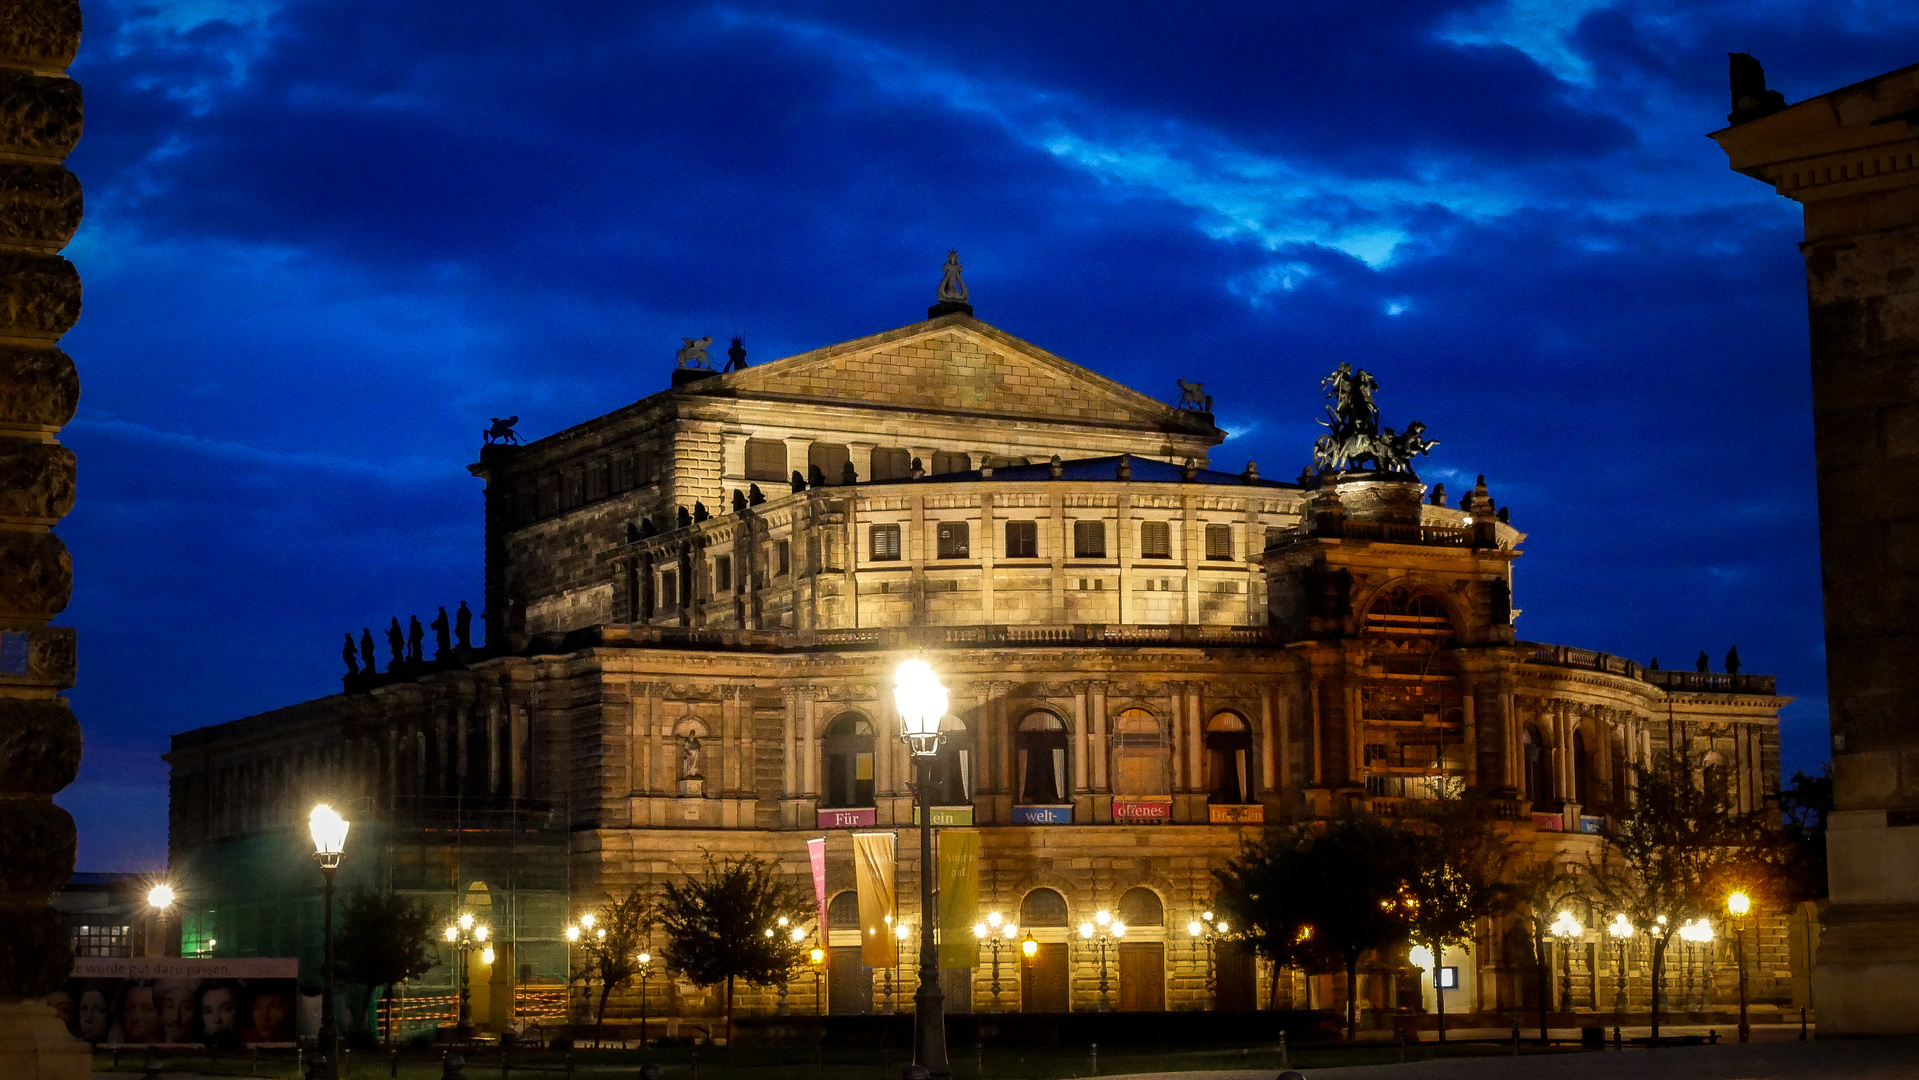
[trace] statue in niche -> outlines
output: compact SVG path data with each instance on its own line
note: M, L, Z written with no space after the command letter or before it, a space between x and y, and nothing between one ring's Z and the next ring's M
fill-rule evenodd
M701 742L693 733L687 732L682 737L680 747L680 765L679 780L694 780L703 779L700 767Z
M455 634L458 648L464 650L472 648L470 637L473 616L467 603L464 599L459 604L455 617Z
M359 673L359 666L357 660L357 652L354 639L350 632L346 632L345 641L342 652L342 657L346 665L348 677L355 676Z
M937 300L942 303L969 303L968 289L962 278L963 267L960 263L957 249L948 252L946 261L942 269L942 278L937 291Z
M389 672L397 671L405 661L406 651L405 634L396 615L391 620L390 625L386 632L387 641L391 655L390 663L388 668Z
M505 418L490 418L491 426L482 432L485 445L502 444L520 445L521 440L514 429L519 419L518 415Z
M711 370L712 366L706 350L714 342L710 334L698 339L683 337L683 345L676 353L676 363L679 368L695 368Z
M430 625L435 634L436 650L436 659L444 659L451 650L451 642L450 638L451 624L448 614L444 606L439 606L437 615Z
M376 645L369 628L363 628L359 646L363 669L369 674L377 673L376 652Z

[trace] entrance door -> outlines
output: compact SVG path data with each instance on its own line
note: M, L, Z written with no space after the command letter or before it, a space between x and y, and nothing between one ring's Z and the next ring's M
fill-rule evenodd
M834 1015L865 1014L873 1012L873 971L863 965L859 945L833 948L830 956L828 978L828 1012Z
M1038 945L1036 955L1029 961L1022 961L1022 998L1021 1011L1025 1013L1050 1012L1065 1012L1069 1010L1069 987L1067 945L1063 943L1043 944Z
M1119 978L1119 997L1118 1008L1122 1011L1164 1011L1164 945L1160 943L1137 942L1123 943L1117 945Z
M1255 961L1253 951L1241 942L1230 941L1218 943L1215 948L1217 989L1216 1009L1220 1011L1252 1011L1257 1007Z

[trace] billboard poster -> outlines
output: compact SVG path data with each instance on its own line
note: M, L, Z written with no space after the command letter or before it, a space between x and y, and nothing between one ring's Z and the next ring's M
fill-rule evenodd
M73 1035L96 1045L195 1045L235 1048L247 1045L293 1044L299 963L293 959L78 958L65 988L47 998Z

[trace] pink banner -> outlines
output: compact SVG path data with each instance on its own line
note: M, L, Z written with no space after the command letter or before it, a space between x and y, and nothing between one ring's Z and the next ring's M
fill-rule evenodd
M818 913L818 935L823 946L827 939L826 896L825 838L818 838L807 841L807 846L815 890Z
M1112 806L1112 816L1117 821L1148 821L1171 820L1172 803L1170 799L1134 799L1115 797Z

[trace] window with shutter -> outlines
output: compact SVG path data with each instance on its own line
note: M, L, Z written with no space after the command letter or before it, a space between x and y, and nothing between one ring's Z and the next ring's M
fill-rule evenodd
M745 475L747 479L757 481L780 481L788 478L786 444L781 440L749 439L746 443L745 454Z
M937 557L941 559L961 559L970 557L970 530L967 522L942 522L937 525Z
M818 468L824 484L828 486L837 486L844 482L845 467L850 460L848 448L842 444L819 443L815 442L809 448L809 477L811 468Z
M972 467L970 455L962 452L935 451L931 465L931 473L940 474L970 471Z
M1104 521L1075 521L1074 526L1074 554L1076 558L1104 558L1106 554Z
M1205 529L1206 559L1211 560L1231 560L1233 556L1232 532L1230 524L1208 524Z
M871 457L871 479L877 481L900 480L910 478L911 468L911 456L909 451L903 448L882 448L873 449Z
M1033 521L1008 521L1005 526L1005 557L1009 559L1037 558L1037 523Z
M1145 559L1164 559L1172 557L1170 541L1170 524L1162 521L1146 521L1140 523L1140 558Z
M900 527L896 524L870 526L869 532L870 556L871 561L895 561L901 558Z

